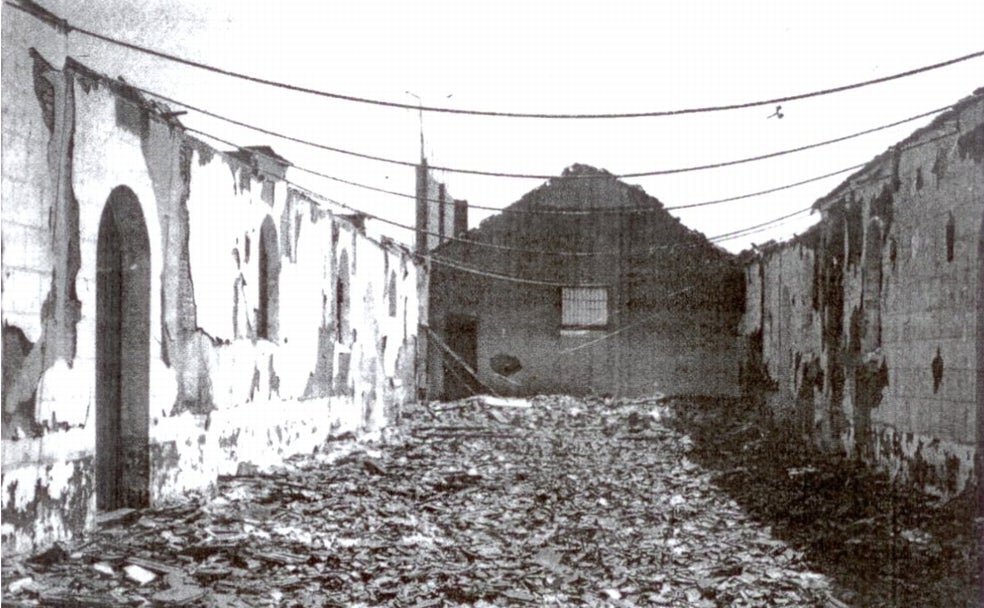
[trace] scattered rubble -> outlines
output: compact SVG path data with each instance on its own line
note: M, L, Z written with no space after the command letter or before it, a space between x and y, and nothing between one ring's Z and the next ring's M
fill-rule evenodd
M679 398L667 401L667 424L696 440L690 456L711 471L716 484L729 492L753 518L771 524L775 535L802 551L811 567L830 576L837 584L839 597L849 604L874 608L902 607L977 608L982 605L980 555L984 521L976 520L976 499L972 491L943 502L915 491L907 484L848 459L814 449L806 439L790 431L796 425L785 425L762 406L748 400Z
M334 442L332 448L272 470L241 467L236 475L221 478L215 497L193 503L105 517L87 538L40 561L3 559L3 602L11 606L396 606L422 608L426 606L802 606L841 607L827 577L809 569L801 552L774 538L768 527L752 521L742 508L715 485L715 476L691 459L694 441L660 422L667 414L655 403L540 397L527 401L477 399L412 408L399 430L377 443Z

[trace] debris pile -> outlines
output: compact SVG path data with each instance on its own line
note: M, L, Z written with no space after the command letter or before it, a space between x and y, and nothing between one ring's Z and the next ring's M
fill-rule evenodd
M341 442L314 455L292 459L283 467L262 472L244 465L238 475L222 478L212 499L176 507L107 513L97 529L75 546L54 548L29 560L3 560L4 605L97 606L503 606L844 606L832 593L828 579L806 567L803 554L773 537L769 528L750 520L741 507L716 486L712 476L689 457L694 441L664 424L665 411L656 403L538 397L530 401L477 398L453 403L415 406L396 432L375 444Z
M976 520L977 502L974 489L945 501L917 492L902 479L886 475L856 461L817 450L801 435L760 405L743 399L679 398L666 401L668 425L693 438L695 446L690 456L713 474L717 484L731 495L756 519L771 523L774 534L802 551L812 567L836 580L839 597L853 605L872 607L902 607L977 608L983 604L979 556L984 521Z

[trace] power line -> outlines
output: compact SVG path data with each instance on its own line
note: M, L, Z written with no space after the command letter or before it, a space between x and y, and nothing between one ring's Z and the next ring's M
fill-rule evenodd
M671 210L687 209L708 206L750 198L773 193L789 189L859 169L865 166L868 163L861 163L855 165L817 176L796 182L768 189L746 194L719 199L696 203L665 206L664 209Z
M762 223L712 237L708 239L714 242L721 242L744 236L748 233L757 232L757 229L766 228L783 221L812 210L812 205L794 212Z
M225 116L126 82L128 87L145 94L225 122L290 141L333 151L340 150L263 128ZM661 210L686 209L707 206L740 200L777 192L803 185L861 168L866 164L862 163L796 182L764 190L725 198L686 204L664 206ZM512 213L568 215L592 215L600 213L620 213L624 212L637 213L660 211L660 208L608 208L597 210L562 210L510 209L468 203L470 208ZM313 175L348 185L390 195L416 200L415 195L377 187L319 172L307 171ZM453 206L454 202L442 199L424 198L424 201ZM427 168L439 170L436 166Z
M529 249L488 243L455 237L451 237L413 227L360 210L316 192L284 178L285 183L301 190L312 197L318 198L330 204L387 224L416 233L426 234L473 245L526 253L568 255L611 255L616 252L584 252ZM702 241L691 245L665 244L650 248L650 254L663 249L680 249L696 247L704 247L708 243L722 242L760 231L766 227L812 209L812 206L773 220L709 238L701 235ZM560 283L536 280L482 271L454 264L450 261L432 256L428 256L432 261L457 268L461 270L478 272L491 277L518 282L556 286ZM200 134L205 137L237 149L243 149L240 145L201 130L181 126L184 131ZM295 169L316 174L313 170L297 165L293 165ZM120 98L126 103L136 106L141 105L135 100Z
M864 167L868 163L861 163L796 182L750 193L695 203L664 206L662 210L670 210L696 208L740 200L777 192L814 182ZM560 215L590 215L627 212L632 213L655 212L661 209L656 207L646 208L631 207L578 210L536 209L516 209L495 207L469 203L470 208L487 210L506 213ZM140 92L212 117L253 130L299 143L316 146L320 145L243 122L218 114L134 85L126 82L126 85ZM416 200L416 195L382 188L307 169L308 173L325 179L368 190L399 197ZM426 197L423 201L445 205L454 205L454 200L437 199ZM427 167L438 171L440 167Z
M483 382L479 377L477 372L457 353L452 349L428 326L423 326L431 337L444 352L467 372L479 385L488 390L495 396L500 396L495 390ZM471 389L469 382L465 382L452 368L452 372L467 388Z
M496 207L468 202L468 208L492 211L507 214L551 215L566 216L589 216L615 214L638 214L703 207L746 199L794 188L862 168L868 163L860 163L851 166L796 182L754 192L694 203L674 205L639 207L609 207L577 210L532 208L528 209L517 209L512 206ZM417 195L387 189L349 180L320 172L310 172L312 175L358 188L417 201ZM451 200L425 197L420 200L452 207L456 202Z
M680 249L705 246L709 242L724 241L760 231L766 227L783 221L813 208L809 207L764 223L708 238L704 237L705 241L691 245L667 244L652 248L652 252L659 249ZM333 206L342 208L375 220L413 232L435 235L434 233L419 229L360 210L321 194L288 180L284 179L285 184L293 186L313 198L320 199ZM507 281L547 286L566 286L567 283L531 279L498 273L494 273L461 265L445 259L429 255L425 257L433 262L471 273ZM184 131L196 133L213 140L238 149L243 149L240 145L197 129L182 127ZM444 236L447 239L482 246L491 245L483 242ZM561 253L556 251L538 250L519 250L524 252L545 253ZM139 107L138 101L122 98L124 102ZM512 250L518 249L508 246L496 246L496 248ZM292 165L298 170L311 171L302 166ZM565 252L569 253L583 253L594 255L594 252Z
M331 205L336 206L386 224L416 233L439 237L447 240L476 246L527 254L536 254L570 256L585 256L620 255L619 251L585 251L549 250L502 245L458 237L444 235L391 220L356 208L322 194L316 193L290 180L284 179L284 182L326 202ZM742 236L743 232L765 227L811 210L812 206L764 223L751 226L712 237L700 237L713 244ZM195 133L235 148L242 148L238 144L197 129L184 127L187 131ZM664 244L650 248L650 253L666 249L679 249L703 247L707 243L701 242L690 245ZM293 165L295 169L314 174L318 173L303 166ZM542 281L512 277L522 282L531 282L535 284L544 284ZM433 260L450 266L449 261L431 256ZM509 275L494 275L498 278L503 278Z
M562 175L515 173L440 166L429 166L432 170L453 173L505 178L549 180L554 179L621 179L685 173L733 166L782 156L837 143L894 127L939 113L953 107L949 105L887 124L832 139L765 154L711 164L619 174L596 173L571 175L567 176ZM331 146L310 140L289 135L260 127L178 101L163 95L126 83L135 90L184 107L211 117L245 128L293 142L323 150L372 161L407 167L416 168L419 163L374 155Z
M331 99L405 110L451 114L513 118L558 119L606 119L660 117L743 109L828 95L909 77L984 56L983 50L947 60L882 77L835 87L774 98L746 102L681 109L637 112L607 113L549 113L479 110L410 104L343 94L264 78L211 65L122 40L81 27L55 15L32 0L19 0L19 3L8 0L7 4L53 26L66 35L75 32L117 46L195 68L251 82Z
M337 206L387 224L417 233L435 236L451 241L483 247L520 253L572 256L584 256L621 255L620 251L585 251L549 250L502 245L458 237L443 235L384 218L365 212L323 195L318 195L330 204ZM767 222L743 228L739 230L708 237L700 237L711 243L721 242L744 236L744 232L748 231L757 232L761 228L780 222L811 210L811 206ZM701 242L688 245L674 244L665 244L649 248L651 252L666 249L681 249L703 247L707 243ZM289 184L309 192L309 190L289 180L283 180ZM298 170L307 171L304 167L295 166Z
M526 278L512 275L488 271L464 265L454 261L428 254L424 257L434 263L471 274L514 283L554 287L567 287L570 283ZM332 206L339 207L365 216L371 219L414 232L434 234L360 210L321 194L312 191L289 180L283 179L285 183L299 189L312 198L319 199ZM746 235L740 233L749 230L757 232L772 224L780 222L811 209L806 208L771 221L706 239L712 243L717 239L722 241ZM240 145L196 129L184 127L187 131L196 133L240 150ZM680 249L707 245L702 242L693 245L665 244L653 249ZM585 287L603 287L605 284L584 284ZM476 241L465 240L466 243L482 245L486 244ZM298 170L307 171L304 167L294 165ZM454 237L444 237L450 240L462 241Z
M470 274L501 280L506 282L531 285L553 287L570 287L572 282L567 282L551 281L532 279L488 271L460 264L451 260L431 255L425 257L432 262L447 267ZM608 284L600 283L596 284L578 283L578 287L606 287Z

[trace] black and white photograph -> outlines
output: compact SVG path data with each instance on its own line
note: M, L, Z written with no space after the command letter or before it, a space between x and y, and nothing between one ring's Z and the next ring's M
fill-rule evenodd
M911 3L883 0L780 1L392 0L2 0L0 43L0 220L2 248L2 406L0 599L5 607L260 608L645 607L979 608L984 597L984 3L968 0Z

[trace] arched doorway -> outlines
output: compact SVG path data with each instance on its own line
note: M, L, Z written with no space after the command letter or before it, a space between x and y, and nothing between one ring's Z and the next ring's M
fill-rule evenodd
M149 506L149 459L148 448L150 329L150 261L149 240L143 213L136 195L128 187L120 186L113 190L105 206L100 220L97 249L96 334L96 477L97 509L112 510L125 507L140 508Z

